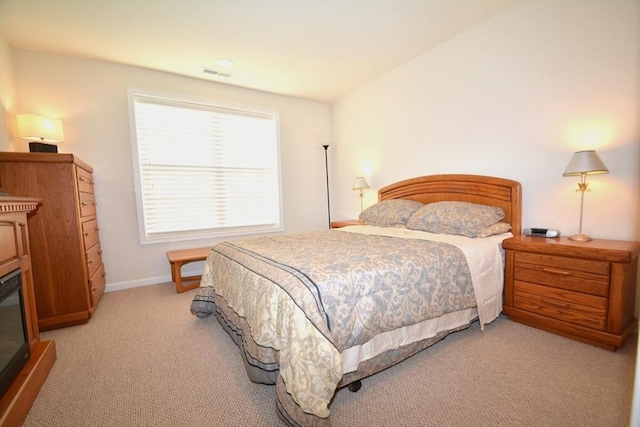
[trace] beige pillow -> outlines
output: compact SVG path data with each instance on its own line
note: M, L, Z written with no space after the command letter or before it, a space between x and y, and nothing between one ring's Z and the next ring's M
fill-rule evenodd
M511 225L507 223L501 222L492 225L484 229L477 233L476 237L482 238L497 234L505 233L511 230Z
M413 214L407 222L407 228L425 231L433 233L461 235L469 237L475 237L484 229L500 221L504 218L504 211L499 207L476 204L467 202L451 201L444 201L432 203L425 205Z
M359 219L365 221L365 224L390 227L405 227L408 220L417 210L425 205L416 201L400 199L391 199L385 201L379 202L367 208L360 214Z

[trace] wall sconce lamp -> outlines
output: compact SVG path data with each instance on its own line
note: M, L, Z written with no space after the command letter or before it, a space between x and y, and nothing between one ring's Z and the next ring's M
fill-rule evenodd
M359 195L361 207L361 214L363 211L363 190L369 188L369 186L364 177L356 177L355 181L353 185L353 190L359 190Z
M580 176L580 180L577 191L581 193L580 215L579 228L578 233L569 237L570 240L581 241L589 241L593 239L589 236L582 233L583 206L584 198L584 194L588 189L588 184L585 176L595 174L605 174L609 172L603 162L594 150L583 151L575 152L564 172L562 176Z
M32 114L19 114L16 116L17 122L18 136L22 139L29 140L29 152L37 152L58 153L57 146L49 143L58 143L64 141L62 122L58 120Z

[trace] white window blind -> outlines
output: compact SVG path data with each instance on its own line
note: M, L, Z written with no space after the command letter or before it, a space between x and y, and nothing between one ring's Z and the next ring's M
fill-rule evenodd
M131 93L135 126L135 133L138 203L144 231L141 235L143 242L174 239L179 236L191 238L223 233L233 234L276 230L280 228L280 193L277 127L277 115L273 113L169 98L137 93Z

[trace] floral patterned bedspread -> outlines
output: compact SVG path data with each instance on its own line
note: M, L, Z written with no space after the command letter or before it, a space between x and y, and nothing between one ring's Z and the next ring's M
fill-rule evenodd
M200 288L192 304L192 312L202 317L216 312L241 338L237 343L242 347L249 365L277 373L278 405L282 414L291 424L322 424L329 416L329 404L343 373L341 351L349 347L366 342L376 334L441 316L447 313L476 306L474 287L464 252L454 245L437 241L348 232L340 229L314 232L243 239L218 244L212 250L205 265ZM292 410L281 396L289 397L299 408Z

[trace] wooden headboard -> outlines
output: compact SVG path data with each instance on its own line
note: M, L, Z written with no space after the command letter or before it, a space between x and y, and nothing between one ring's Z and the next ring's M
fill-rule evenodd
M457 174L440 174L413 178L397 182L380 189L378 193L378 200L382 201L390 199L406 199L418 201L425 204L440 201L462 201L485 205L501 207L505 214L504 222L511 224L513 234L517 236L522 233L522 210L521 187L520 183L512 180L488 176Z

